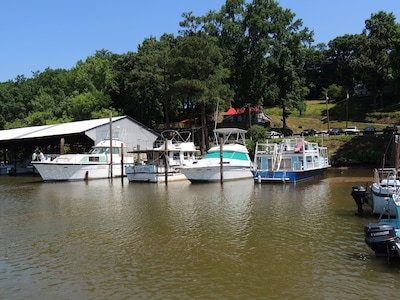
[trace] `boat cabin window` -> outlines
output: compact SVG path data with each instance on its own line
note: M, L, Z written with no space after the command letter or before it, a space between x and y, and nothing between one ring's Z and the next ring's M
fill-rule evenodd
M93 151L92 149L91 154L109 154L110 148L108 147L95 147L97 148L93 148ZM119 154L119 148L115 147L112 148L113 154Z
M93 156L89 156L89 162L99 162L100 160L100 158L98 156L94 157Z

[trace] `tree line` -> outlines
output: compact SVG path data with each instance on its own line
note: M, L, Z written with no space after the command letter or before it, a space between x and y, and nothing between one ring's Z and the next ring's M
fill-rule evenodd
M400 26L396 21L394 14L382 11L372 14L359 34L348 34L340 36L325 44L314 44L313 33L290 9L283 8L274 0L227 0L219 11L209 11L205 16L195 16L191 13L183 13L178 36L166 33L158 39L152 37L144 39L136 51L116 54L104 49L98 51L84 61L79 61L69 70L48 68L41 72L33 72L31 78L20 76L0 84L0 128L5 129L107 117L111 111L115 115L128 115L151 128L156 128L157 124L167 124L185 119L198 119L202 129L202 145L207 146L207 128L208 116L213 115L217 109L223 111L230 107L242 107L249 104L267 107L276 106L282 109L282 127L286 127L286 119L292 111L304 112L307 99L321 99L342 100L347 94L354 95L356 84L363 84L375 99L374 104L378 109L383 98L385 89L389 88L393 95L398 96L400 91Z

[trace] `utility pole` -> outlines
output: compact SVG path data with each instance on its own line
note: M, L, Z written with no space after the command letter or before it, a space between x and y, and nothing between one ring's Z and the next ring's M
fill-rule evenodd
M347 92L346 103L346 129L348 126L348 107L349 95Z
M326 93L326 105L327 121L327 128L328 134L329 136L330 129L330 125L329 114L329 110L328 106L329 98Z

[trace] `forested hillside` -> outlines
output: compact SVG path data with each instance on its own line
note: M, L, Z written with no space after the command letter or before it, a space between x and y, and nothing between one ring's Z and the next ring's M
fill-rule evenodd
M34 72L31 78L21 76L0 84L0 129L56 123L95 118L108 116L110 111L115 115L128 115L154 129L158 124L174 122L186 119L198 119L203 131L203 147L207 141L207 125L216 110L223 111L230 107L242 107L248 104L261 105L267 108L275 107L279 109L281 125L286 126L288 117L295 112L302 113L306 112L306 99L329 99L330 104L357 96L361 86L373 101L368 111L374 112L384 108L385 99L398 99L400 83L400 27L392 13L379 11L365 22L365 28L360 28L360 34L339 36L327 44L313 44L313 32L302 24L289 9L284 9L275 1L227 1L220 11L210 11L206 16L194 16L190 13L185 13L180 24L182 29L178 36L166 33L160 39L150 38L144 40L138 49L121 55L102 49L70 69L50 69Z

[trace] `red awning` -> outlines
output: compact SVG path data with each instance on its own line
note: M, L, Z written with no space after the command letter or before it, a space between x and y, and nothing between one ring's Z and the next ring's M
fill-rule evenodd
M225 111L225 115L232 115L237 114L237 112L235 108L230 108L226 113Z

